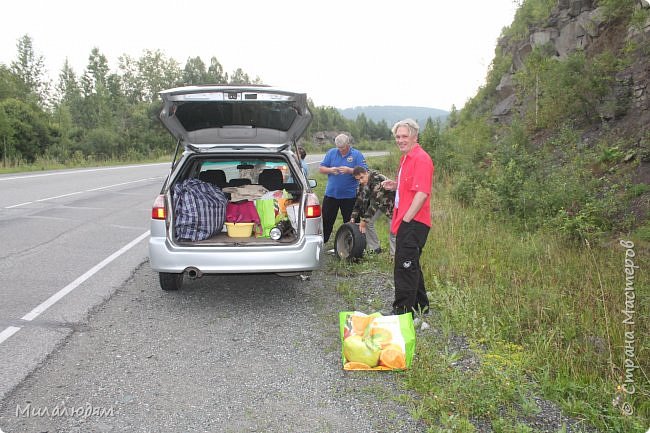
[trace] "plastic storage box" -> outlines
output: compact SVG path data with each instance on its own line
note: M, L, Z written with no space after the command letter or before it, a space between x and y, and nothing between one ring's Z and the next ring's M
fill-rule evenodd
M229 237L249 237L252 235L254 223L250 222L244 222L236 223L226 222L227 233Z

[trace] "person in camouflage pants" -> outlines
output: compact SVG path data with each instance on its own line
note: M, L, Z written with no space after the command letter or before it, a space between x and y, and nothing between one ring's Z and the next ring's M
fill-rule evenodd
M381 182L387 179L384 175L375 170L365 168L361 166L356 166L353 170L353 175L359 182L356 199L351 217L350 222L359 222L359 230L366 235L367 249L375 253L379 253L382 251L378 237L375 229L374 224L378 217L383 214L390 220L393 212L395 197L395 191L387 190L381 187ZM394 256L395 250L395 235L389 233L390 256Z

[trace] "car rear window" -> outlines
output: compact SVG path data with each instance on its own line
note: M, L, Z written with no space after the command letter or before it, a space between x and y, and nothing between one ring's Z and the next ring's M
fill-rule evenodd
M282 102L270 101L266 102L256 101L254 103L245 101L225 102L221 101L217 103L210 101L193 101L191 102L180 102L176 109L175 114L179 121L187 131L194 131L209 128L220 128L226 126L248 126L256 128L265 128L283 131L288 131L298 114L290 102Z

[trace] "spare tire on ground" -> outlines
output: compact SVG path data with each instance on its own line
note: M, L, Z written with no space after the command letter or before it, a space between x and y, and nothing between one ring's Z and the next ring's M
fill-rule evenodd
M337 231L335 237L335 252L337 257L346 260L356 260L362 258L366 245L366 240L365 235L361 233L357 224L348 222L342 225Z

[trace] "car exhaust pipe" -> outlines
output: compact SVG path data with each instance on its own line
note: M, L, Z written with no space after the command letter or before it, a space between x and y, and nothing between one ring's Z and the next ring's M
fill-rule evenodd
M193 280L202 277L202 272L197 268L193 267L189 267L184 270L184 272L187 277Z

